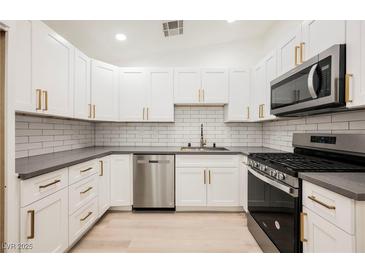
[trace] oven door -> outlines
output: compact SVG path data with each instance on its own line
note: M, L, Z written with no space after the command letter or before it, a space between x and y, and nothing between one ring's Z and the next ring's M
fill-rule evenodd
M345 61L344 46L336 45L309 60L292 70L276 79L271 82L271 113L278 116L283 115L283 116L321 108L340 106L344 105L344 87Z
M256 222L266 234L280 252L300 252L299 231L299 217L300 203L298 189L293 188L284 184L275 181L256 171L249 167L248 174L248 209L250 214Z

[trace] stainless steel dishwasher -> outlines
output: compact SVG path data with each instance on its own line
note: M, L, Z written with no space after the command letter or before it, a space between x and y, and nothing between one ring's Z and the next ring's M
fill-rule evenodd
M161 208L171 209L175 207L175 155L134 155L133 168L134 173L133 182L133 209L152 209Z

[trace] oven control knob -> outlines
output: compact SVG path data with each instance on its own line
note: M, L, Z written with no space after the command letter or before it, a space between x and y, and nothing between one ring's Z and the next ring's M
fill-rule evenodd
M256 162L254 162L254 167L258 168L260 164Z
M272 177L276 177L277 175L277 171L273 170L270 172L270 174Z
M266 171L267 170L267 166L263 165L260 165L260 170L262 171Z
M286 176L284 175L286 174L280 173L278 175L278 179L280 180L284 180Z

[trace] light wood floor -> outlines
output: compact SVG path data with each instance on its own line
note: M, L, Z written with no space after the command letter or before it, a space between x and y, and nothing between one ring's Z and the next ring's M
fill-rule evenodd
M111 212L105 215L79 242L70 252L261 252L261 250L247 228L245 215L241 213L151 213Z

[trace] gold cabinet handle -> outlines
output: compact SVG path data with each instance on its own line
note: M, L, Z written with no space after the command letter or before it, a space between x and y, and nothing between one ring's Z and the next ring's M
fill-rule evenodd
M206 90L202 89L202 102L205 102L205 91Z
M322 206L326 207L326 208L331 210L335 210L336 208L335 206L329 205L317 199L315 196L311 195L312 196L308 196L309 199L321 205Z
M27 236L27 239L34 239L35 231L35 211L33 210L28 210L27 213L30 214L30 235Z
M304 61L304 47L305 43L303 42L301 42L300 45L300 63L301 65Z
M247 119L250 119L250 107L247 107Z
M348 102L352 102L352 96L350 94L350 78L354 77L353 76L353 74L346 74L345 77L345 100L346 104Z
M91 120L92 116L92 104L88 104L89 108L89 113L88 118L90 118Z
M300 46L295 46L295 66L299 65L298 60L298 50L300 50Z
M145 108L143 108L143 120L145 120Z
M48 111L48 91L44 90L43 91L43 92L45 100L45 108L44 106L43 111Z
M85 221L88 217L92 215L93 212L88 212L88 214L84 217L79 220L81 221Z
M147 113L146 111L147 116L147 120L149 120L149 108L147 108Z
M42 110L42 90L40 89L36 89L37 103L36 110Z
M93 108L93 117L95 120L96 116L96 106L94 103Z
M209 184L211 184L211 171L209 169L208 174L209 180Z
M308 214L304 212L301 212L300 215L300 241L303 242L307 242L308 240L304 238L304 217Z
M104 163L101 159L99 162L100 162L100 172L99 176L104 176Z
M94 168L90 167L83 170L80 170L80 173L83 173L93 169Z
M80 192L80 194L84 194L88 192L94 188L92 187L90 187L85 190Z
M204 168L204 184L206 184L206 170Z
M56 184L62 181L58 179L59 180L56 180L48 184L39 186L39 189L43 189Z
M202 101L201 100L201 89L198 89L198 102Z

